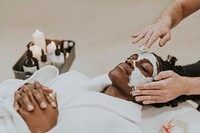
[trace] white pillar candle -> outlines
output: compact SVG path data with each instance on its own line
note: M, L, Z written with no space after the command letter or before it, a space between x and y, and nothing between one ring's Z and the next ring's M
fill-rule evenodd
M37 45L41 46L41 47L44 51L46 54L46 43L44 33L40 31L37 29L32 35L33 41L35 45Z
M55 53L56 47L56 45L54 41L51 41L51 43L47 45L47 53L50 54Z
M33 57L38 59L39 61L40 59L41 54L42 55L41 51L41 47L38 45L34 45L29 48L32 52L33 53Z

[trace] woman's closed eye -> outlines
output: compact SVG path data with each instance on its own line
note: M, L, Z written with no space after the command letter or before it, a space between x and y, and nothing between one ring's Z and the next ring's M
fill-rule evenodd
M141 70L146 76L151 77L153 74L153 68L151 64L147 63L141 63L140 68Z
M141 68L144 72L149 73L149 71L142 65L141 64Z

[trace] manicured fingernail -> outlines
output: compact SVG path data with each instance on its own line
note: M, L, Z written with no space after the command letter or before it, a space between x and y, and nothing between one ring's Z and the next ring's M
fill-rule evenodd
M138 103L140 100L140 98L139 97L135 97L135 99Z
M139 87L137 86L135 86L135 92L140 92Z
M56 107L56 103L55 102L51 102L52 107Z
M132 93L132 96L136 96L137 95L136 91L135 93Z
M138 90L137 88L135 92L140 92L139 88Z
M48 105L44 102L41 102L40 106L42 107L40 108L46 108L47 106Z
M157 76L156 77L155 75L154 80L157 80Z
M27 107L28 111L31 111L35 108L33 106L29 104Z
M136 89L133 91L131 91L131 94L134 96L138 95L138 92L140 92L140 90Z

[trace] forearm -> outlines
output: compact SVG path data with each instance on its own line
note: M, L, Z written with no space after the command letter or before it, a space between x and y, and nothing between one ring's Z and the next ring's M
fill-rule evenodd
M159 20L162 19L160 20L165 19L163 20L167 21L167 22L171 29L172 28L176 26L176 25L186 17L198 10L200 7L200 1L198 0L175 0L163 13L160 17Z
M185 77L186 82L185 87L185 88L187 91L187 95L200 95L200 77L190 78L192 77Z

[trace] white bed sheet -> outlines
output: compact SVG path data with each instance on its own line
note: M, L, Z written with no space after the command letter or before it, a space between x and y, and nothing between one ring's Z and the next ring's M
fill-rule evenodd
M181 120L187 123L189 133L199 133L200 131L200 113L192 106L189 103L185 102L180 104L179 103L178 107L173 107L175 108L170 107L166 107L158 108L147 106L142 108L142 126L141 126L144 132L145 133L163 133L162 129L162 125L168 122L173 119L176 119Z
M171 120L175 119L177 120L181 120L187 123L188 129L188 133L199 133L200 131L200 112L193 107L192 105L187 102L182 102L184 103L178 103L180 104L176 107L174 107L166 106L161 108L157 108L152 106L143 106L142 109L142 120L141 127L144 133L163 133L162 126L163 128L163 124L165 124ZM100 76L95 78L97 79L101 80L103 78Z

